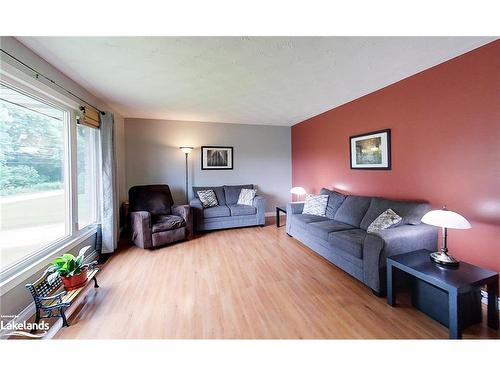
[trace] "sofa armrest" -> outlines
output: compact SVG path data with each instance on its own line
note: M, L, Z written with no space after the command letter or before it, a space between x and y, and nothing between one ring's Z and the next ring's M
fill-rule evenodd
M198 198L194 198L189 202L189 206L193 207L191 208L203 209L203 205L200 199Z
M286 207L287 217L290 213L290 215L297 214L301 214L303 210L304 206L304 202L289 202Z
M265 221L266 199L262 196L255 196L253 200L253 206L256 207L257 211L257 219L258 225L265 225Z
M377 233L369 233L365 238L363 250L363 264L364 280L372 289L379 290L385 290L385 285L380 285L380 279L385 280L385 274L386 260L388 256L400 254L422 249L434 250L437 248L438 228L436 227L424 224L417 225L404 225L384 230ZM384 274L379 275L379 270L383 270Z
M131 232L132 240L137 246L144 248L152 248L151 222L151 214L146 211L138 211L130 213L131 228Z
M304 204L304 202L288 202L286 206L286 230L287 234L291 235L291 230L292 216L296 214L301 214L303 210Z
M193 222L191 213L191 209L190 205L173 205L172 208L172 214L182 217L185 221L186 222L187 236L188 238L191 237L192 233Z

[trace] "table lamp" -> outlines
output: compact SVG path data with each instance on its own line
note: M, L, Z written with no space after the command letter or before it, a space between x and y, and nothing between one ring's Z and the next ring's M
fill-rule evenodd
M424 223L442 228L442 247L440 251L431 253L430 256L433 261L440 264L452 266L456 266L460 263L450 255L448 254L447 241L447 229L467 229L471 228L470 223L464 217L459 214L449 210L445 206L440 210L434 210L430 211L423 216L421 220Z
M304 195L306 194L306 190L302 187L293 187L290 191L291 194L296 195L299 199L299 197Z

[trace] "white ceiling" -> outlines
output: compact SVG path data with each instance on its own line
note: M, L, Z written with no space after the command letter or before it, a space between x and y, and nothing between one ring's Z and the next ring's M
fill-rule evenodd
M106 102L126 117L290 126L325 111L355 99L494 40L488 37L17 37L21 42L89 91Z

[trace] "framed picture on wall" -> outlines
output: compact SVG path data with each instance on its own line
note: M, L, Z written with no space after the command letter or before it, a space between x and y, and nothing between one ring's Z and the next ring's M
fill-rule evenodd
M233 147L225 146L201 146L201 166L202 170L233 170Z
M350 159L351 169L378 170L391 170L391 137L390 128L369 133L352 136L350 138Z

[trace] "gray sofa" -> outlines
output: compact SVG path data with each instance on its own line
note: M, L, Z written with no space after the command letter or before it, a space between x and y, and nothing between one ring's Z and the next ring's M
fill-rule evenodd
M195 231L200 231L260 225L265 225L265 215L266 201L264 197L256 195L251 206L237 204L239 195L242 188L253 189L253 184L248 185L219 186L215 187L193 187L193 190L195 198L189 202L193 212L194 227ZM197 196L198 190L214 190L219 204L217 207L204 208L200 200Z
M388 200L383 198L346 195L323 188L320 193L329 195L326 217L302 214L303 203L288 203L286 227L287 233L303 243L328 260L367 285L378 295L383 295L386 290L386 258L391 255L409 252L424 248L432 250L437 248L437 228L421 223L421 217L431 209L427 203ZM367 233L366 229L378 216L388 208L392 209L403 219L399 225L376 233Z

